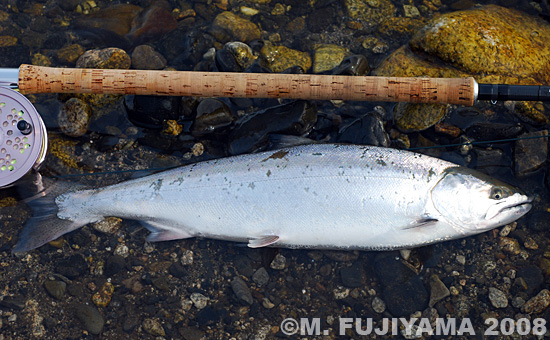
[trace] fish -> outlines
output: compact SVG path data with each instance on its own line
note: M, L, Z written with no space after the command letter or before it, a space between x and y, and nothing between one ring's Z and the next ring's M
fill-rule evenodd
M47 190L28 203L33 210L33 216L26 223L13 252L26 252L83 226L111 216L140 221L150 232L146 240L153 242L201 237L245 243L252 248L268 247L295 248L376 250L407 249L474 235L515 221L530 211L532 199L518 189L475 170L433 157L404 150L361 145L331 144L309 144L200 162L108 186L89 189L75 189L69 184L53 190Z

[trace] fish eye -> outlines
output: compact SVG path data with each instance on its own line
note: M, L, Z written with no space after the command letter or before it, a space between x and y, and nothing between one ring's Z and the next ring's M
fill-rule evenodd
M490 194L490 198L492 199L499 200L508 197L510 193L509 192L509 191L503 188L499 187L493 187L491 190Z

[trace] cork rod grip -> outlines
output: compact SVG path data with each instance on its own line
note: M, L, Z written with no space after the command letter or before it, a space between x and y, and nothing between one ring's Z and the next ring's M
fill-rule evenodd
M475 98L475 82L473 78L415 78L323 75L305 74L249 73L200 72L190 71L158 71L138 70L53 68L28 65L21 65L19 75L19 88L21 93L89 93L179 96L219 97L274 98L286 98L320 100L386 101L392 102L439 103L466 105L473 105Z

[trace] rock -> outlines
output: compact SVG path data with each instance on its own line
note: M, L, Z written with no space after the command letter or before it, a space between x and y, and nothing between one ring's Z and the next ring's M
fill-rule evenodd
M110 303L112 296L114 292L114 285L109 282L105 282L100 288L92 297L92 301L96 306L104 308L105 307Z
M332 74L337 75L365 76L369 73L370 69L369 63L365 56L361 55L353 55L344 59L337 67L332 70Z
M123 49L111 47L99 50L89 50L87 51L79 57L76 63L76 67L81 68L110 69L129 69L131 64L131 58Z
M348 143L365 145L382 146L386 147L390 145L390 139L384 128L384 124L380 115L376 112L372 111L346 124L342 124L339 131L339 135L336 142L343 143Z
M234 40L241 41L246 43L261 38L261 32L257 25L246 19L242 18L232 12L226 11L217 15L214 20L211 27L210 32L219 42L227 42L230 40Z
M520 136L522 138L530 138L528 139L520 139L515 142L514 156L515 162L515 172L517 176L524 176L542 167L546 162L548 155L548 137L541 137L548 135L548 130L536 131L538 132L527 133Z
M407 316L417 311L423 310L427 307L429 295L424 287L423 283L419 276L413 276L412 278L401 284L395 284L384 287L383 294L387 309L393 315L391 316L400 317Z
M103 9L88 15L82 16L74 20L75 28L90 31L101 31L104 38L109 38L113 35L117 35L119 39L129 33L132 26L132 22L137 15L142 11L142 8L138 6L127 4L117 4Z
M201 100L196 110L197 114L192 129L193 136L198 137L208 134L218 133L233 123L235 119L229 107L220 100L212 98L208 98Z
M376 256L374 267L375 271L382 287L394 284L400 284L405 282L415 276L414 271L402 262L390 254L383 254L381 253Z
M115 275L125 268L126 264L126 261L123 256L117 255L116 254L108 257L105 262L104 271L104 275L108 277L111 277Z
M142 324L143 328L144 331L153 336L157 336L164 337L166 334L164 329L159 319L155 318L145 318Z
M515 114L519 116L521 120L533 125L544 125L548 124L550 120L547 113L545 113L545 108L542 102L531 102L519 101L515 103L513 110Z
M66 289L66 285L67 286L65 282L56 280L48 280L44 282L44 286L49 295L53 297L58 300L63 300Z
M550 304L550 291L547 289L542 289L537 295L526 302L521 308L522 312L530 314L537 314L543 312Z
M314 49L313 73L319 73L331 70L339 65L350 53L348 49L337 45L331 44L317 44Z
M345 0L344 4L348 14L353 19L363 20L372 25L379 24L387 18L392 17L394 14L395 8L391 2L387 0Z
M103 220L98 222L93 223L92 226L95 230L100 231L100 232L112 235L116 233L120 228L122 224L122 219L121 219L117 217L108 217Z
M242 255L237 255L234 260L233 263L239 274L247 277L251 277L254 273L254 269L252 267L252 262L250 258L246 256Z
M0 37L0 47L16 46L18 40L17 38L12 36L3 35L1 36Z
M255 271L252 277L253 281L260 287L266 285L269 281L269 275L267 271L264 267L260 267L259 269Z
M422 131L434 125L443 119L447 111L447 106L440 104L427 104L405 103L399 103L395 106L394 115L396 122L396 127L401 131L406 133Z
M516 255L520 253L521 249L519 243L516 239L507 237L500 237L499 240L499 246L503 251L512 255Z
M87 103L77 98L72 98L63 104L63 105L58 115L57 120L61 131L66 135L72 137L79 137L86 134L91 116L91 110Z
M457 255L456 258L457 262L461 265L465 265L466 263L466 257L463 255Z
M413 50L420 50L451 64L468 73L473 74L489 73L506 75L515 83L512 79L522 78L531 83L537 82L550 83L550 70L547 65L546 61L550 56L550 47L547 43L550 39L550 24L519 11L494 5L488 5L475 9L448 13L434 18L420 31L411 39L410 44ZM482 79L477 80L481 82L488 82Z
M177 28L177 21L172 15L170 5L163 1L155 1L133 18L131 29L126 36L134 45L145 44L143 43L152 42L160 38L167 33Z
M506 308L508 305L508 299L505 293L498 289L493 287L489 287L489 299L494 307L497 308Z
M132 53L131 58L132 67L136 69L153 70L161 70L166 67L166 59L152 47L148 45L138 45Z
M71 44L60 49L56 52L56 56L59 61L64 64L73 64L77 61L79 57L85 53L85 48L78 44Z
M192 250L185 250L182 255L181 260L180 259L181 264L185 266L193 264L194 260L194 254Z
M190 327L186 326L187 327L182 327L178 329L178 333L182 336L184 340L200 340L205 338L205 333L199 329L194 327Z
M342 283L345 287L352 288L356 288L360 287L364 285L364 280L363 276L364 274L364 270L362 265L360 261L354 263L349 267L345 267L341 268L340 273Z
M435 274L430 277L429 281L430 289L430 294L429 307L432 307L440 301L451 295L449 290L436 274Z
M519 309L524 305L526 301L521 297L519 296L513 297L511 303L513 307Z
M75 254L64 260L57 262L55 266L55 272L64 276L72 280L78 277L87 271L88 267L87 263L81 255Z
M278 253L270 264L270 268L276 270L282 270L286 268L286 259L283 255L279 254Z
M254 301L251 293L247 285L241 278L237 277L236 277L232 280L231 285L231 287L234 293L239 300L249 305L251 305Z
M190 297L191 300L196 308L200 310L206 307L209 299L207 297L200 293L192 293Z
M309 101L298 100L258 111L243 117L239 120L229 134L229 152L234 155L260 150L266 146L268 141L268 135L274 133L280 134L303 135L311 131L317 120L317 109Z
M16 310L22 310L25 308L27 300L22 296L5 296L3 300L0 300L0 306L11 309Z
M386 306L383 300L377 296L373 298L371 305L373 309L376 313L382 314L385 311L386 307Z
M239 66L241 71L242 70L246 69L252 65L257 58L250 46L242 42L238 41L229 42L224 45L223 49L229 52L233 56L235 61Z
M493 140L515 138L522 132L523 128L520 124L513 124L480 122L470 125L466 130L466 135L472 139L478 141L489 141Z
M527 294L532 294L540 288L544 281L544 277L542 272L540 268L534 265L527 265L529 266L522 267L517 270L516 277L524 280L526 286L526 290Z
M310 55L308 53L296 50L280 45L273 45L267 41L260 51L261 63L263 66L271 70L272 72L279 73L294 66L300 66L306 73L311 67L312 63Z
M75 314L77 318L82 324L85 330L91 333L91 334L98 335L102 332L104 324L104 320L96 307L89 305L83 304L79 304L75 309Z

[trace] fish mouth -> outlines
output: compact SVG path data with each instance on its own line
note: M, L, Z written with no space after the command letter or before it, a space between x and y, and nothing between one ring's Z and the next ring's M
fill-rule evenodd
M488 209L485 219L488 220L492 219L501 214L512 215L516 219L522 216L528 212L532 208L532 204L533 198L523 195L516 193L508 198L496 203Z

